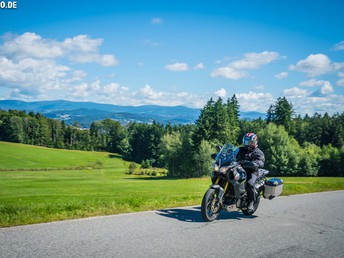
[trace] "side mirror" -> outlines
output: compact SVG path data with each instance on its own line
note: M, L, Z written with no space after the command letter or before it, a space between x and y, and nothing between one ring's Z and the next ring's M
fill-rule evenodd
M217 152L220 152L222 147L220 145L216 145L216 147L215 147Z
M212 155L211 153L211 158L214 159L215 159L217 155L218 154L214 153Z

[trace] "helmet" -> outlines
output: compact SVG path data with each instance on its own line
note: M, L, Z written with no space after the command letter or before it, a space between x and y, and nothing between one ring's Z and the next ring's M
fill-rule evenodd
M250 149L255 149L258 145L258 137L253 133L248 133L244 135L243 140L243 144L245 148Z

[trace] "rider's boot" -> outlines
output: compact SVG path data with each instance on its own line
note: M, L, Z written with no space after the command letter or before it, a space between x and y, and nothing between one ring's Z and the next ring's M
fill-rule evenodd
M253 212L254 210L254 200L256 199L257 193L255 187L249 184L247 184L247 188L248 200L249 204L248 205L248 212Z

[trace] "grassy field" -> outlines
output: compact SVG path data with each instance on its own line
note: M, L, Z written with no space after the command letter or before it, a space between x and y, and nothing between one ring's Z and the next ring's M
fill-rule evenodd
M210 178L192 179L168 179L164 177L154 177L127 175L129 163L122 160L119 156L108 153L73 151L51 149L11 143L0 142L0 227L35 223L102 215L114 214L188 205L199 205L203 195L210 183ZM285 182L283 195L312 192L344 189L344 178L283 178Z

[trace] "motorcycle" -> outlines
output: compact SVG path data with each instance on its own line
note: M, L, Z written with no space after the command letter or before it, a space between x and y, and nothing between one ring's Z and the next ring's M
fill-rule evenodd
M236 157L239 150L240 149L230 144L226 144L222 148L220 146L218 154L212 154L212 158L215 160L211 177L212 180L212 184L204 195L201 206L201 213L204 220L210 222L218 218L219 215L222 210L231 211L236 211L241 210L246 215L251 215L258 209L261 194L266 198L272 199L281 193L268 193L264 194L265 187L267 184L267 180L266 175L270 172L261 168L251 176L250 183L255 186L256 192L254 199L254 206L253 210L248 210L249 201L248 200L248 195L246 191L247 177L245 170L241 166L239 162L236 162Z

